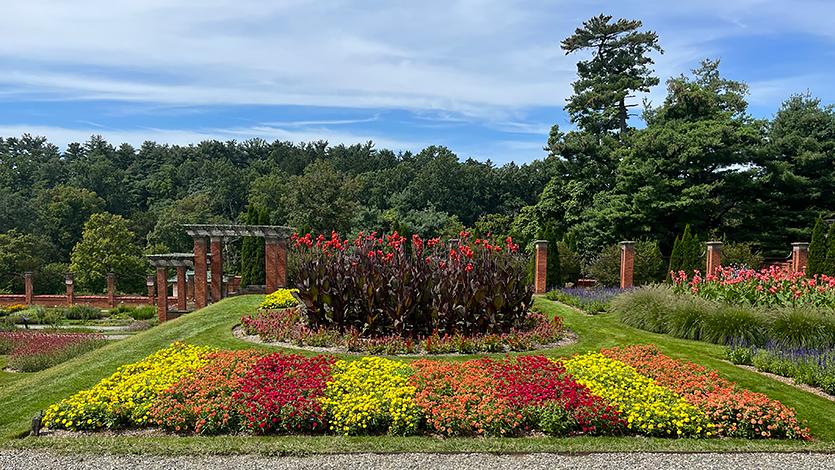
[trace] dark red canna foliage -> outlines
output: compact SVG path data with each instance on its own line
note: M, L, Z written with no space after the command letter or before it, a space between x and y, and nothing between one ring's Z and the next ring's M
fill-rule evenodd
M490 240L472 239L466 231L454 245L435 239L424 240L416 235L409 241L396 233L383 236L359 234L354 240L341 240L335 232L329 237L293 236L295 255L300 259L296 284L311 328L326 327L346 331L359 331L364 336L394 335L417 338L432 335L465 335L506 333L519 326L526 317L531 300L532 291L527 280L526 261L510 237L501 245Z

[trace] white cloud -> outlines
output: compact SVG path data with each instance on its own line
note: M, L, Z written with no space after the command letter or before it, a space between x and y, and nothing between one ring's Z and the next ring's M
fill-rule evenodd
M588 17L605 10L616 16L643 19L645 27L659 32L665 52L654 66L663 83L647 95L656 105L664 96L664 79L691 70L701 58L721 56L718 44L746 35L788 32L835 37L830 20L835 13L835 3L809 0L790 3L760 0L681 2L640 1L606 2L538 2L502 0L347 1L341 0L74 0L4 0L0 22L0 95L3 99L114 100L136 107L153 106L182 108L207 105L290 105L409 110L432 120L486 121L491 128L512 132L547 133L547 125L531 121L526 111L534 107L562 107L571 90L577 56L564 56L558 42ZM341 125L326 120L322 122L278 123L278 129ZM752 87L755 99L771 99L771 90Z

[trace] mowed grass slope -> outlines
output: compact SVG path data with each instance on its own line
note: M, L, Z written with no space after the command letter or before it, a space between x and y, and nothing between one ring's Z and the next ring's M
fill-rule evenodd
M18 379L0 389L0 433L6 446L27 447L45 447L60 451L117 452L145 452L171 454L241 453L246 452L272 454L324 452L474 451L513 452L660 451L835 451L835 403L724 362L721 347L646 332L622 325L611 315L589 316L570 307L538 297L535 306L548 315L559 315L579 337L578 343L562 348L535 352L552 356L563 356L613 346L654 343L669 356L690 360L718 370L722 375L746 388L767 394L796 409L800 418L806 420L816 438L816 442L721 440L717 439L695 440L652 439L631 437L605 438L439 439L428 437L376 437L248 436L192 437L99 437L31 439L11 439L26 432L32 417L40 410L79 390L90 387L121 365L136 361L177 340L220 348L237 349L255 346L232 337L231 330L243 314L254 311L263 296L244 296L230 298L201 310L76 358L59 366Z

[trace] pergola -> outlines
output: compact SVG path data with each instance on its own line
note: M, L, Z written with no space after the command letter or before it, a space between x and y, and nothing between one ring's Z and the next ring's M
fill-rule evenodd
M177 310L182 311L187 310L187 269L194 267L194 255L191 253L169 253L165 254L156 254L147 256L149 263L156 268L157 302L157 310L159 322L168 321L168 268L176 268L177 276Z
M287 240L294 232L295 228L284 226L260 225L183 224L186 233L194 239L194 251L193 255L195 307L200 308L207 306L209 290L207 272L209 255L211 259L211 299L218 302L223 296L222 280L223 276L223 258L222 251L224 240L229 238L250 237L264 238L265 244L265 258L266 288L267 292L272 292L282 287L287 287Z

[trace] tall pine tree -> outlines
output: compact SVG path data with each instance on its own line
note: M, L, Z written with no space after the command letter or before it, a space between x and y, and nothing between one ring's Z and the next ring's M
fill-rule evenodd
M659 79L653 76L650 66L655 62L647 55L653 51L663 53L656 33L652 31L639 31L643 23L638 20L618 19L611 23L612 16L602 14L588 20L570 36L561 42L562 49L568 54L591 49L592 59L577 63L578 80L573 83L574 95L569 98L566 108L573 122L583 129L597 135L619 131L622 136L628 129L629 107L636 106L627 102L633 92L646 92L659 83Z
M813 231L809 249L806 272L807 275L823 274L825 268L827 253L826 226L821 216L819 216L816 221Z

